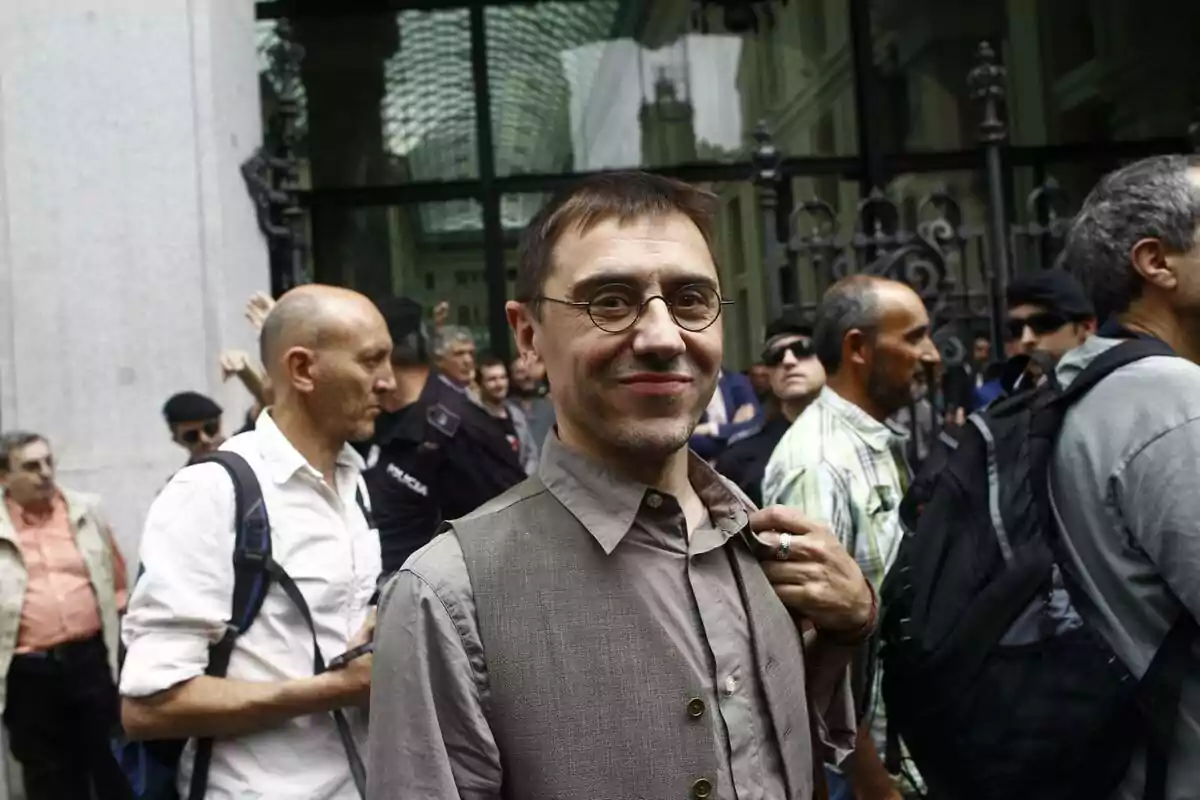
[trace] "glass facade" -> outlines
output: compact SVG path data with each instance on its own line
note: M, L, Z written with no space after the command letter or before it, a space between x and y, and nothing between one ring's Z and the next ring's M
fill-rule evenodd
M300 179L307 232L306 277L349 285L375 296L407 294L427 305L450 300L452 321L468 325L503 354L509 347L502 305L511 294L517 234L550 195L581 173L643 167L712 187L719 199L716 245L724 293L735 302L726 321L728 366L743 367L756 356L765 322L782 307L813 308L823 287L839 273L834 251L855 259L855 234L921 237L950 226L952 236L936 240L942 291L955 295L963 325L985 325L991 276L987 245L993 187L998 180L1011 272L1048 265L1055 251L1053 237L1041 228L1050 202L1060 218L1070 215L1098 175L1118 164L1150 153L1188 149L1200 64L1189 56L1189 36L1200 21L1200 5L1159 0L799 0L722 8L689 0L551 0L547 2L292 1L258 3L264 115L269 122L284 95L298 104ZM996 108L1005 125L998 178L985 171L978 68L981 42L988 42L1005 71ZM299 87L281 78L277 55L280 35L303 48ZM779 163L764 165L760 128L780 154ZM765 186L754 178L764 166L775 166L778 179Z

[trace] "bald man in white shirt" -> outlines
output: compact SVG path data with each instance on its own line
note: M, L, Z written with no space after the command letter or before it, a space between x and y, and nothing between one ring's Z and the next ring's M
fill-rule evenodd
M224 799L255 797L349 800L358 797L346 753L330 711L345 709L356 742L365 743L366 713L357 708L369 699L370 655L353 660L344 668L314 676L313 635L294 604L275 581L255 621L236 641L225 678L205 676L210 647L222 638L229 620L234 579L234 488L220 464L201 464L183 469L161 493L150 510L140 548L145 573L136 586L122 630L127 652L120 684L123 720L128 736L135 739L190 739L181 761L177 785L182 797L188 797L196 738L215 738L205 797ZM293 578L311 611L316 639L326 659L368 641L373 625L372 599L381 570L379 541L355 499L364 462L346 442L371 436L382 397L394 388L390 362L391 342L382 316L367 298L344 289L307 285L285 295L271 312L262 331L263 360L275 392L275 405L260 416L255 430L233 438L222 447L245 458L259 480L271 525L273 559Z

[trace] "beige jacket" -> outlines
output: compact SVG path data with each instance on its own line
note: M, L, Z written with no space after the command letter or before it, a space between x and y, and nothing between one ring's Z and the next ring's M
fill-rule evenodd
M99 512L99 497L62 489L76 541L88 570L97 600L104 641L107 648L110 666L116 680L119 637L119 617L116 572L118 568L107 526ZM7 687L7 674L16 648L27 579L26 571L15 528L5 503L0 502L0 710L4 709Z

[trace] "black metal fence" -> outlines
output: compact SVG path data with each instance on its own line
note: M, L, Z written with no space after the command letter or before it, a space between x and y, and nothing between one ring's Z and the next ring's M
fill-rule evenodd
M993 361L1004 359L1007 288L1014 263L1023 272L1054 267L1076 203L1053 177L1040 170L1040 181L1020 203L1008 204L1015 175L1009 159L1005 69L986 40L977 48L975 64L967 76L968 93L979 109L977 176L968 199L951 186L936 186L915 197L898 196L879 185L864 187L851 220L840 214L828 198L810 197L794 200L789 180L803 173L786 174L780 167L786 162L762 122L756 131L755 174L762 224L767 316L774 318L790 307L813 313L824 291L832 282L851 274L873 274L906 282L924 298L945 369L955 368L968 358L973 340L982 335L989 337ZM909 411L909 422L932 417L932 426L915 424L910 454L916 461L940 430L944 407L934 375L929 374L927 402L933 413L920 414L915 404ZM1200 142L1199 123L1188 132L1194 147ZM964 213L965 198L983 213Z
M1004 159L1008 130L1004 115L1006 71L986 41L977 50L977 63L967 78L971 97L979 104L980 175L984 189L980 199L986 211L981 222L968 220L961 193L946 185L936 186L917 197L898 197L875 185L857 204L852 220L846 220L826 198L810 197L782 206L792 194L783 184L782 157L762 124L756 132L755 176L762 220L767 309L772 318L791 305L811 313L829 284L850 274L873 274L907 282L925 299L934 328L934 336L947 366L961 364L975 335L988 334L995 359L1003 358L1005 301L1012 263L1020 263L1024 270L1052 267L1071 216L1071 201L1053 177L1048 177L1028 194L1019 219L1010 219L1005 196L1013 177Z

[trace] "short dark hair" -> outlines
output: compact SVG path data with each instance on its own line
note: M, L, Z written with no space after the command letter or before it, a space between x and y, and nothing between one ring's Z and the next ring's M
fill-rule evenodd
M47 438L39 434L26 431L14 431L0 434L0 473L7 473L10 469L10 461L14 453L36 442L44 442L49 443Z
M423 310L420 304L410 298L393 297L378 301L377 305L386 323L393 346L390 362L395 366L420 366L428 363L428 348L422 324Z
M1186 173L1200 167L1200 155L1163 155L1147 158L1121 168L1103 177L1091 191L1069 227L1060 263L1078 278L1091 297L1097 314L1101 319L1126 310L1141 294L1142 280L1130 261L1133 247L1141 239L1156 238L1171 252L1186 252L1196 245L1197 224L1200 219L1200 189Z
M599 174L585 179L554 198L535 215L522 234L514 296L520 302L530 302L540 295L553 266L553 249L565 231L572 228L584 234L601 222L613 218L623 224L643 216L660 216L681 212L696 225L712 253L713 221L717 197L710 192L678 180L638 171L626 171Z
M477 374L481 376L484 368L499 366L505 370L507 375L508 367L504 360L497 356L491 353L487 353L477 360Z
M878 324L880 311L875 285L879 279L856 274L838 281L826 291L818 308L813 343L815 353L829 375L836 374L842 363L842 349L846 335L852 330L857 329L873 335Z

